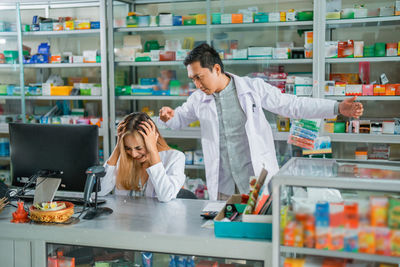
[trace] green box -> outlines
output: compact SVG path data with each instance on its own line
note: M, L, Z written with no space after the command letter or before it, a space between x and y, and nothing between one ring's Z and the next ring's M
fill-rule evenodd
M212 24L221 24L221 13L212 13Z
M91 94L91 89L80 89L80 93L81 95L90 96Z
M301 11L303 12L298 12L297 17L298 20L301 21L308 21L313 20L313 11Z
M6 63L9 64L16 64L18 60L18 51L14 50L4 50L4 54Z
M334 133L345 133L346 127L346 123L344 122L335 122L334 125Z
M382 57L386 56L386 43L375 43L375 56L378 57Z
M255 14L254 15L254 23L267 23L269 20L268 13L260 12Z
M7 85L0 85L0 95L7 95Z
M225 209L224 207L214 219L214 230L215 236L220 237L250 238L253 239L265 239L272 240L272 215L242 215L245 216L268 217L271 222L270 223L258 222L242 222L238 221L228 222L221 221L225 216ZM240 204L241 200L241 195L237 194L239 195L234 195L229 198L226 203L229 204L235 204L235 206L239 212L243 212L246 204Z

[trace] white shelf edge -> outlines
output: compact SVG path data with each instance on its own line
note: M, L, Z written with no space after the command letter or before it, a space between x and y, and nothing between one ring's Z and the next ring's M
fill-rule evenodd
M386 17L374 17L366 18L346 19L340 19L330 20L326 20L326 24L328 25L343 24L358 24L367 23L384 22L399 21L400 23L400 16L390 16Z
M395 62L400 61L400 56L394 56L392 57L367 57L347 58L327 58L325 59L326 63L350 63L369 62Z
M192 129L186 128L182 130L175 130L163 129L159 129L161 134L164 138L179 139L179 138L188 139L200 139L201 137L201 133L200 128L194 128Z
M372 101L395 101L400 100L400 96L357 96L357 100ZM354 96L332 96L328 95L330 96L325 96L326 99L339 100L343 100Z
M82 96L76 95L78 96L26 96L25 99L30 100L102 100L102 96Z
M179 26L167 26L147 27L131 27L133 28L125 27L115 27L114 30L116 32L147 32L168 31L174 31L201 30L206 30L207 27L204 25L183 25Z
M318 250L320 249L302 248L296 247L280 246L280 252L293 253L308 255L322 256L338 258L351 259L356 259L366 261L380 262L393 263L400 264L400 257L384 256L372 254L360 253L346 252L340 251Z
M116 96L116 99L119 100L185 100L190 96L164 96L146 95L132 95L128 96Z
M394 164L399 165L400 163L400 161L384 160L373 159L361 160L354 159L338 158L333 158L338 161L361 163L370 164L370 163L375 164Z
M313 26L313 21L287 21L283 22L277 22L257 23L240 23L234 24L236 23L226 24L212 24L210 25L210 29L230 29L251 28L255 28L276 27L286 27L307 26Z
M205 166L203 165L187 165L189 164L185 165L185 169L191 169L200 170L204 170L205 168Z
M101 63L45 63L43 64L24 64L24 68L66 68L91 67L101 67Z
M257 64L311 64L313 59L248 59L246 60L223 60L224 65L239 65L248 64L246 65ZM117 62L116 65L119 66L176 66L184 66L182 61L155 61L139 62L135 62Z
M0 99L11 100L20 100L21 98L21 96L14 96L0 95Z
M332 142L344 142L365 143L379 143L396 144L400 144L400 135L384 134L363 134L341 133L323 133L322 136L327 136L331 137Z
M0 37L17 37L17 32L0 32Z
M72 35L82 35L87 34L91 35L94 34L98 34L100 33L100 29L88 29L86 30L73 30L53 31L37 31L23 32L23 35L26 36L49 36L47 37L54 36L58 36L67 35L65 36Z
M14 69L19 68L20 65L18 64L0 64L0 68L16 68Z

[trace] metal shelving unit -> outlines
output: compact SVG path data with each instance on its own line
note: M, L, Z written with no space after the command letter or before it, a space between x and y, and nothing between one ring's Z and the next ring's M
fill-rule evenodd
M248 59L246 60L223 60L224 65L243 65L243 64L247 65L270 64L312 64L314 60L310 59L280 59L282 60L276 59ZM119 62L115 64L118 66L130 66L134 67L147 66L184 66L182 61L156 61L158 62L152 61L146 62Z
M114 28L115 33L116 32L124 32L143 33L150 32L148 33L161 32L175 31L184 32L198 31L200 30L204 31L208 28L204 25L197 25L195 26L168 26L148 27L139 27L127 28L129 27Z
M400 96L357 96L357 100L364 101L398 101L400 100ZM343 100L353 96L325 96L325 98L335 100Z
M256 23L250 23L228 24L216 24L210 25L210 29L213 30L224 29L224 30L228 29L233 31L238 30L244 31L251 30L264 30L270 28L277 28L275 27L284 28L290 28L301 29L305 28L308 29L313 26L313 21L290 21L288 22L278 22Z
M130 96L116 96L116 99L119 100L161 100L159 101L166 100L182 100L182 101L186 100L189 96L163 96L145 95L132 95Z
M341 165L346 165L346 162L340 162L330 159L318 159L292 158L274 177L272 182L273 186L273 199L277 200L281 200L281 190L282 186L329 188L344 189L350 189L360 191L385 192L400 193L400 180L396 179L388 179L368 177L360 178L355 174L351 175L341 176L337 173ZM336 251L322 250L308 248L290 247L280 245L280 209L281 205L280 201L273 201L273 239L272 243L273 253L273 259L272 266L275 267L279 266L281 253L292 253L304 255L311 255L351 259L358 259L366 261L392 263L400 264L400 257L390 257L378 255ZM400 175L400 166L385 166L373 164L356 164L355 168L361 168L382 169L394 171Z
M377 255L362 253L357 253L338 251L319 250L317 249L303 248L293 247L281 246L281 252L289 253L293 253L305 255L321 256L337 258L353 259L357 260L368 261L397 264L400 263L400 257L385 256Z
M369 57L349 58L328 58L326 59L326 63L350 63L369 62L396 62L400 61L400 56L395 56L393 57Z
M85 68L98 67L102 67L102 63L45 63L43 64L24 64L24 68Z
M377 135L373 134L363 134L341 133L323 133L324 136L330 136L333 143L334 142L342 142L363 143L378 143L399 144L400 142L400 135L382 134Z
M23 94L20 96L0 96L0 99L4 99L21 100L22 117L24 120L26 114L25 109L26 101L35 100L93 100L101 102L101 112L103 119L103 123L99 134L102 138L104 153L105 158L109 156L109 139L108 98L107 100L108 91L107 80L108 82L107 63L106 36L106 7L104 1L98 0L97 1L81 2L76 1L68 2L51 1L31 3L24 2L20 4L19 3L12 7L8 6L7 9L16 10L16 16L17 32L0 32L0 37L14 37L18 38L19 64L0 64L0 68L19 68L20 88L25 88L24 73L24 69L39 69L66 68L101 68L101 81L102 87L101 96L26 96ZM48 64L22 64L22 48L23 38L53 38L73 37L80 38L93 36L100 38L100 43L101 63L70 63ZM65 31L48 31L26 32L21 32L21 23L20 10L31 10L40 9L44 10L45 16L49 17L51 10L55 9L72 8L80 8L82 7L96 7L99 13L100 29L79 30ZM8 133L8 125L0 125L0 133Z
M327 29L328 28L332 28L347 27L356 26L360 27L371 26L397 25L400 24L400 18L397 16L391 16L387 17L371 17L367 18L351 19L326 20Z
M64 36L67 37L77 36L86 35L84 36L95 35L93 36L100 34L100 29L89 29L85 30L73 30L53 31L37 31L27 32L23 32L23 36L37 36L56 37Z
M25 99L28 100L101 100L104 98L101 96L82 96L79 95L75 96L26 96Z

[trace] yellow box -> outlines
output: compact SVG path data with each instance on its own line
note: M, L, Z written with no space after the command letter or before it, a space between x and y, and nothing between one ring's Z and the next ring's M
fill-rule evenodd
M286 12L280 12L280 21L282 22L286 21Z
M75 29L78 30L90 29L90 22L88 21L84 21L76 20L75 23Z
M196 14L195 17L196 19L196 23L197 25L201 24L199 25L203 25L207 24L206 14Z
M74 30L74 21L72 20L68 21L65 21L64 24L64 30Z
M50 95L57 96L66 96L70 95L71 92L73 88L73 86L51 86L50 91Z
M400 40L398 43L398 56L400 56Z

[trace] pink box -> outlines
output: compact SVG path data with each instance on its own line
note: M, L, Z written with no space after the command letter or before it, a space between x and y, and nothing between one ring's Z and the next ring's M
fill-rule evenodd
M366 96L370 96L374 95L373 84L364 84L362 87L362 95Z

